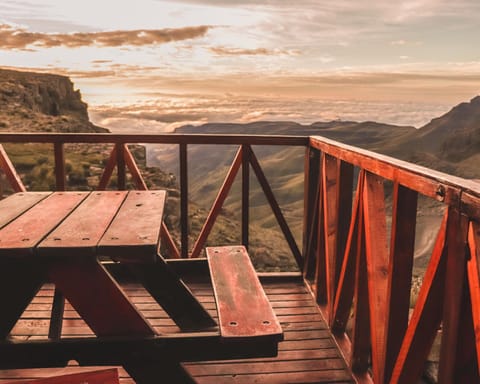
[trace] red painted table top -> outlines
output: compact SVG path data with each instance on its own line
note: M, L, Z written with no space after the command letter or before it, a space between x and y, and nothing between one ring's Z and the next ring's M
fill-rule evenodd
M31 255L76 257L95 256L101 255L126 258L130 257L143 261L153 259L158 251L160 230L166 191L100 191L98 192L30 192L18 193L0 201L0 256L27 256Z

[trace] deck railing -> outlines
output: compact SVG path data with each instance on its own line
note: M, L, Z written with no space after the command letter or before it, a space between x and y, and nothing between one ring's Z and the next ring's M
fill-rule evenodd
M238 172L242 168L241 216L242 220L241 242L248 246L250 168L254 172L296 260L346 360L359 382L392 383L415 383L420 377L434 340L441 334L441 341L438 378L440 383L479 382L480 346L480 184L318 137L215 135L124 135L102 134L0 134L0 143L51 143L54 151L56 184L58 191L66 188L64 145L70 143L109 143L114 145L97 188L104 189L117 166L117 186L124 189L127 168L137 188L145 189L146 185L127 145L132 143L177 144L179 149L180 174L180 247L178 251L165 226L162 232L172 251L177 257L196 257L203 247ZM228 144L238 146L236 156L195 243L191 249L188 240L188 146L193 144ZM302 248L298 247L273 191L252 148L256 145L305 146L305 166L304 223ZM418 202L420 198L434 200L445 206L444 214L413 310L411 310L411 298ZM25 188L3 149L0 153L0 165L15 191L21 191Z
M378 383L417 383L435 339L441 330L441 341L438 377L439 383L479 383L480 340L480 184L448 175L398 160L318 137L310 138L305 201L306 223L304 258L304 275L311 284L318 303L347 361L359 380ZM410 308L417 214L419 195L445 204L445 212L412 314ZM386 187L390 182L392 190L391 226L387 225L387 198Z
M248 248L249 242L249 214L250 168L254 172L292 253L299 266L303 261L300 250L278 202L251 146L292 146L307 147L308 137L278 136L210 135L174 135L92 134L13 134L1 133L0 143L44 143L51 144L54 155L56 190L61 191L67 189L64 148L65 144L114 144L96 189L102 190L107 187L116 167L117 183L118 189L126 189L126 171L129 170L133 182L138 189L147 189L146 183L127 144L165 144L178 145L179 155L180 221L180 248L176 245L164 223L162 230L162 236L171 257L198 257L204 246L231 188L240 168L242 172L241 242ZM211 145L213 144L239 146L230 168L211 208L207 218L194 244L190 248L188 218L189 206L188 145ZM0 147L0 169L2 167L14 191L24 191L25 188L15 168L4 149Z

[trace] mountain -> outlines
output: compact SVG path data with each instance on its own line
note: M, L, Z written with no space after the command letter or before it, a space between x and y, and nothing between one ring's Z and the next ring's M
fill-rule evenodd
M0 131L25 132L34 132L38 131L49 132L108 132L107 129L98 127L89 121L87 109L87 104L82 101L80 91L74 89L73 84L68 77L57 75L0 69Z
M370 121L364 122L342 121L318 122L308 125L303 125L293 122L256 122L247 124L213 123L197 126L188 125L177 129L177 133L233 134L290 135L297 135L304 136L317 135L355 146L385 154L398 158L462 177L480 179L480 118L480 95L467 102L461 103L442 116L435 118L429 123L418 129L408 126L399 126ZM218 158L223 152L216 154L208 153L212 163L222 164L226 163ZM279 156L278 151L271 148L270 152Z
M480 175L480 133L480 95L470 101L462 103L452 108L449 112L435 119L404 139L398 145L393 154L414 162L463 177L479 179Z
M460 104L444 115L434 119L423 127L418 129L407 126L398 126L373 122L334 121L326 122L317 122L310 125L303 125L293 122L256 122L247 124L213 123L197 126L188 125L177 129L176 133L233 134L286 135L317 135L355 146L385 154L459 176L480 180L480 97L476 97L469 102ZM283 212L299 244L302 236L303 161L304 148L265 146L253 148L280 204ZM231 146L200 146L190 145L188 154L190 183L189 188L191 199L206 209L210 207L230 165L236 148ZM423 270L435 237L435 231L442 215L442 207L426 199L420 199L418 215L416 253L418 270ZM252 205L251 216L263 231L273 231L277 225L261 190L252 176L250 200ZM157 154L154 150L150 152L148 161L152 164L161 162L162 166L175 172L178 160L176 149L170 153L164 149ZM231 191L232 198L224 204L225 215L240 211L240 186L235 184ZM282 255L285 251L284 246L277 246L274 251ZM271 236L272 241L280 244L281 238Z

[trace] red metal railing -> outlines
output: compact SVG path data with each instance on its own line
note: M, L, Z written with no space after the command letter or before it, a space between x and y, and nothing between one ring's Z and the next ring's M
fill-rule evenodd
M114 148L106 165L98 188L104 188L117 166L118 188L125 188L125 171L129 170L138 189L147 188L126 143L166 143L179 145L181 213L180 225L181 247L177 254L182 257L197 256L203 245L238 172L242 167L242 242L248 246L249 200L249 170L253 169L294 255L345 358L359 382L414 383L420 376L429 352L440 328L442 336L439 365L439 383L479 382L480 346L480 184L462 179L381 155L321 138L249 136L183 135L0 134L0 143L50 143L54 146L57 189L65 189L65 164L63 149L64 143L114 143ZM298 248L272 190L252 149L252 145L288 145L305 147L304 233L302 252ZM193 144L229 144L238 146L236 156L199 235L190 253L188 241L188 146ZM437 201L445 206L445 212L413 310L410 309L418 201L420 196ZM21 181L5 153L0 150L0 164L15 190L22 190ZM385 192L391 186L391 225L387 225L387 213L390 203ZM170 239L172 249L177 249Z

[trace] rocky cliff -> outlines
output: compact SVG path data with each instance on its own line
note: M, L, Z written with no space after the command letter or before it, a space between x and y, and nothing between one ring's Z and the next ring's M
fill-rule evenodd
M0 131L23 132L34 132L38 131L49 132L108 132L108 130L96 126L89 121L87 109L87 104L82 101L80 91L74 89L73 82L67 77L58 75L16 71L0 69Z

